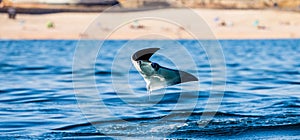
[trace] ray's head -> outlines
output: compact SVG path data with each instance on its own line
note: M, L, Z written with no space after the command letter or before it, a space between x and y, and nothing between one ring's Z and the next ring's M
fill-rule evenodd
M136 60L136 64L135 66L138 70L141 73L147 76L150 76L154 74L158 71L159 67L160 67L159 64L149 61L138 60L137 62Z
M133 63L135 68L142 74L146 76L149 76L155 74L155 72L159 69L159 65L155 63L154 63L149 60L152 55L157 51L160 49L158 48L147 48L149 49L144 49L137 52L133 54L131 60L132 58L132 63Z

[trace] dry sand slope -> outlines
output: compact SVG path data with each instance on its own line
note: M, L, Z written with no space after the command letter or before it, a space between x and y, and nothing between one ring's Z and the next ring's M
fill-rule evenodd
M116 30L113 24L117 24L118 19L121 17L134 15L136 14L141 15L158 14L166 12L176 16L179 13L185 11L182 9L162 9L160 10L132 12L118 13L108 13L102 14L102 20L97 21L98 28L93 31L94 35L90 35L90 33L85 33L85 31L90 24L100 13L61 13L37 15L18 14L16 20L9 20L7 14L0 14L0 39L69 39L92 38L98 38L103 39L107 37L106 35L113 32L109 38L110 39L129 39L138 38L145 35L156 34L151 37L162 35L168 38L177 39L190 39L194 38L184 31L187 30L193 32L201 31L201 29L197 27L195 20L188 16L182 17L182 21L186 21L179 26L162 21L154 20L124 21L125 24ZM272 38L300 38L300 13L294 12L270 10L225 10L203 9L194 9L193 11L199 14L199 18L204 20L216 38L221 39L249 39ZM47 28L49 22L53 22L54 26L53 28ZM203 38L205 38L205 33L203 33Z

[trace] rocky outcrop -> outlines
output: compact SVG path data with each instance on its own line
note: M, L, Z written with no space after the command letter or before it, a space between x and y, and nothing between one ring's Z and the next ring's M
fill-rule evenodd
M285 8L299 8L300 4L300 0L118 0L121 5L126 8L134 8L145 7L149 5L161 5L164 3L168 3L163 5L165 6L180 7L187 7L198 8L202 7L209 8L223 8L232 9L230 8L239 9L258 9L274 7Z
M11 2L16 3L29 3L46 4L83 4L92 5L97 4L95 5L99 4L110 5L117 3L117 0L10 0L11 1ZM9 0L7 0L5 1L9 1Z

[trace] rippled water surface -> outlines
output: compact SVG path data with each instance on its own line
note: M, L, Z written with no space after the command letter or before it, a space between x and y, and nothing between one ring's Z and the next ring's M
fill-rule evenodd
M135 69L131 68L129 72L130 82L130 87L137 94L120 99L111 84L111 75L117 76L122 73L111 73L111 65L118 49L127 42L126 40L105 42L107 47L102 49L97 58L95 66L95 80L99 95L106 106L99 106L86 102L86 108L95 109L108 109L112 115L127 122L122 122L112 119L107 119L108 114L86 114L79 109L73 87L72 71L73 57L75 52L77 41L57 40L39 40L18 41L2 40L0 44L0 138L41 138L125 138L129 136L139 138L217 138L275 138L300 139L300 40L220 40L226 61L227 84L220 108L211 122L205 127L198 127L204 121L199 118L204 112L204 107L210 94L211 75L209 62L205 53L196 46L197 42L190 40L182 40L178 42L188 50L194 52L192 57L199 60L196 64L201 89L195 93L181 92L178 86L173 86L166 89L163 94L155 93L149 96L146 90L144 81ZM181 94L190 95L182 104L188 106L196 100L194 110L187 115L184 111L177 110L170 115L172 110L176 107L177 101ZM152 46L156 43L165 44L165 40L155 41L139 41L145 46ZM165 60L164 65L172 66L172 62ZM171 117L166 121L158 121L167 116ZM130 103L126 102L126 98Z

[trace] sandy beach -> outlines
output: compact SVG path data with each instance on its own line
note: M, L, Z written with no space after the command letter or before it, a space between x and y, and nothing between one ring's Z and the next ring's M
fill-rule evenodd
M263 39L292 38L300 38L300 13L294 12L274 10L231 10L209 9L193 9L207 24L214 35L217 39ZM1 12L0 17L0 31L0 39L74 39L87 38L90 36L84 32L95 19L100 13L60 13L36 15L22 14L18 14L15 20L9 19L7 14ZM175 26L170 26L167 24L149 20L147 21L132 22L124 21L124 22L128 23L116 32L115 33L116 28L109 26L113 23L120 17L127 15L131 15L138 14L147 16L147 14L152 13L169 12L175 15L181 11L181 9L162 9L158 10L120 13L101 13L106 16L108 20L99 21L99 31L95 31L95 33L103 33L108 34L113 32L109 39L130 39L134 38L155 32L155 34L163 34L176 39L193 39L184 33L185 30L195 30L190 27L197 23L189 22L194 20L189 18L189 16L185 17L186 24L181 27ZM50 28L47 27L49 23L53 23L54 27ZM99 39L104 39L106 36L100 36Z

